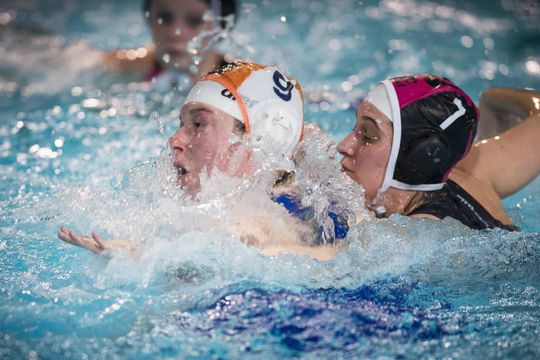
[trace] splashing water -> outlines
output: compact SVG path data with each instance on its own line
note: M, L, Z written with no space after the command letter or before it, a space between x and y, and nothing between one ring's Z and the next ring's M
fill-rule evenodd
M189 42L187 47L188 51L192 58L192 66L190 66L190 71L194 74L198 72L198 68L202 59L207 53L211 49L217 48L221 41L228 38L228 36L234 25L235 21L235 17L233 14L226 16L218 16L217 17L215 7L214 10L206 12L204 16L205 21L214 21L214 25L213 30L203 31L192 39Z
M161 121L160 121L158 113L155 111L153 111L150 116L153 121L155 122L159 132L163 137L165 134L164 127L164 123Z

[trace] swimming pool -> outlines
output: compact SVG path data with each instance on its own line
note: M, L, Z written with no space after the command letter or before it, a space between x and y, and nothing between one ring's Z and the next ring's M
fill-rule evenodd
M473 232L446 220L436 225L399 217L362 223L350 231L351 248L331 262L321 262L294 255L266 258L217 227L192 228L208 210L220 215L222 204L207 208L178 204L167 185L166 139L175 128L181 94L150 92L99 71L93 50L138 45L149 39L139 10L129 1L47 1L29 0L0 6L0 23L14 25L0 34L0 356L4 358L365 358L537 358L540 353L540 179L504 202L523 233L508 233L497 230ZM233 45L239 53L261 62L276 63L299 79L309 95L306 117L338 139L351 128L354 117L349 105L376 81L399 73L432 71L448 76L477 98L481 90L492 85L540 88L539 8L535 1L381 1L296 1L288 2L244 2ZM124 236L156 244L137 261L119 255L108 261L55 239L59 226L65 222L83 232L94 230L108 236Z

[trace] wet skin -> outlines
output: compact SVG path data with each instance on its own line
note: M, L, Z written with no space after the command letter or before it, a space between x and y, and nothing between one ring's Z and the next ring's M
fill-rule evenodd
M235 129L235 118L211 106L195 102L184 105L181 110L180 125L178 129L168 141L173 152L174 165L178 173L178 183L188 194L194 194L200 190L200 177L202 173L210 176L215 169L233 176L242 176L251 170L251 154L249 150L242 146L241 139L243 134Z
M364 187L365 191L365 196L368 201L373 201L377 195L378 190L382 185L386 168L390 154L393 131L391 122L384 114L368 101L364 101L358 108L356 114L356 122L354 127L350 133L338 144L337 149L339 153L344 156L341 162L343 172L356 182Z

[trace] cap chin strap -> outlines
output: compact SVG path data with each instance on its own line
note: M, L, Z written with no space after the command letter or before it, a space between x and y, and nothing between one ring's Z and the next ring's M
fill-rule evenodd
M385 87L381 82L374 88L369 92L365 99L375 106L380 111L393 123L392 107L388 96L386 92Z
M397 95L393 85L389 80L384 80L380 85L382 84L389 101L391 117L387 115L392 122L393 126L393 136L390 154L384 177L383 183L379 191L381 193L385 192L391 187L403 190L424 191L433 191L441 189L444 185L444 183L432 184L420 184L412 185L401 182L394 179L394 175L400 147L402 134L401 119L401 111Z

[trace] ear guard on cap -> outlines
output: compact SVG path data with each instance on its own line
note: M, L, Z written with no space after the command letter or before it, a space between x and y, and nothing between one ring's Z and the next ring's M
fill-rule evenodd
M302 133L301 123L297 120L299 116L295 114L287 107L280 102L271 100L255 105L251 112L251 140L253 145L265 150L267 153L276 155L283 154L292 154L296 145L300 140Z
M405 183L410 184L422 184L426 182L437 181L445 176L447 170L452 164L451 156L452 154L448 142L445 138L444 134L438 133L433 133L429 134L422 134L422 136L412 140L410 145L402 148L400 151L400 161L396 163L395 173L399 174L400 180Z

